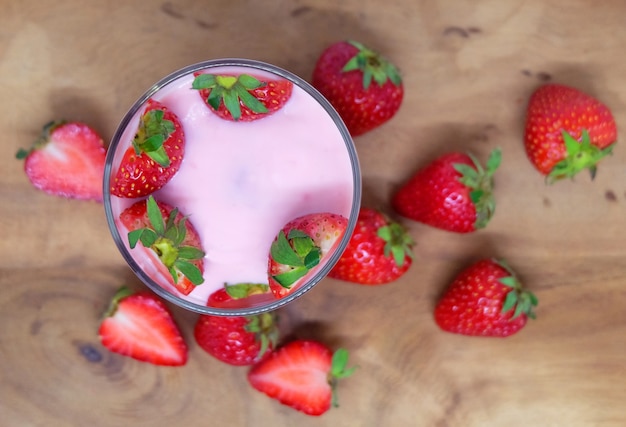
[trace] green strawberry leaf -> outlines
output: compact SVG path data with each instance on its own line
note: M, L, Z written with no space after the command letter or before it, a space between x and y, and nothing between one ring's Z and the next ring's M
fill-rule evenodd
M217 111L222 102L235 121L241 119L241 103L255 113L262 114L269 112L263 103L250 92L267 84L247 74L242 74L238 76L221 75L201 74L195 77L191 87L197 90L210 89L210 93L206 100L207 104Z
M518 293L513 290L506 294L505 300L502 307L501 311L502 313L507 312L515 307L518 302Z
M376 52L355 41L347 41L352 45L358 49L357 53L351 58L347 62L342 69L342 72L361 71L363 75L362 84L365 90L369 89L373 79L380 87L390 81L396 86L401 86L402 80L399 71L391 62Z
M484 228L494 215L496 206L494 196L493 198L494 175L501 163L501 150L498 147L491 152L487 161L487 165L486 169L481 165L477 158L470 153L467 154L474 165L459 163L453 165L454 169L460 174L458 180L469 189L469 193L470 199L475 206L476 214L476 219L474 225L475 229Z
M597 172L597 165L600 160L607 156L612 154L614 143L603 149L593 145L587 130L583 129L581 133L580 143L569 133L564 130L561 132L566 152L564 158L556 164L546 177L546 182L550 184L565 178L572 178L584 169L588 169L592 180L594 179Z
M216 85L216 76L212 74L203 73L203 74L196 75L192 84L192 89L198 90L208 88L214 88Z
M204 281L202 274L197 266L189 262L181 260L176 260L173 266L184 275L191 283L195 285L201 285Z
M145 229L144 228L140 228L132 231L128 233L128 239L130 248L133 249L137 246L136 245L140 240L143 233Z
M245 105L249 108L256 113L267 113L268 109L254 96L242 85L235 87L237 94L243 103Z
M137 155L144 153L161 166L167 168L170 164L170 160L163 146L165 142L176 129L173 122L164 118L164 110L155 109L146 112L141 118L137 132L133 140L133 146Z
M179 259L191 261L191 260L195 260L202 259L205 255L204 251L192 246L180 246L178 249L178 253Z
M411 236L407 233L405 228L397 222L389 221L388 225L379 227L377 231L377 236L381 238L385 243L383 250L384 256L387 257L392 256L396 265L400 267L404 265L406 256L413 259L414 255L412 247L415 243Z
M349 368L347 367L349 355L348 351L342 348L339 348L333 353L331 361L331 368L329 376L329 382L331 386L332 394L331 402L334 407L338 407L338 400L336 388L337 388L337 383L339 379L348 377L353 374L357 367L353 367Z
M148 248L153 246L157 240L158 238L158 234L154 232L155 231L148 228L144 228L143 231L140 236L140 240L143 246Z
M321 259L321 253L320 249L314 246L305 256L304 259L304 264L306 268L310 270L311 269L318 265Z
M195 285L201 284L204 280L198 266L188 262L204 258L205 254L201 249L190 246L181 246L187 234L186 217L176 221L179 212L177 208L173 208L165 222L162 212L152 194L146 201L146 210L149 222L152 228L146 227L128 232L129 247L134 249L139 241L145 247L153 250L170 273L175 284L178 280L178 272L182 273Z
M165 231L165 226L162 214L160 209L156 201L151 194L147 200L147 213L149 221L152 227L157 234L163 235Z
M275 281L285 288L289 288L298 280L303 277L307 274L309 270L306 267L302 266L301 267L297 267L289 271L276 275L272 276Z
M266 293L269 291L269 285L265 284L249 283L240 283L236 284L230 285L225 285L226 292L231 298L235 299L239 299L246 298L252 295Z
M222 97L224 104L226 108L231 114L234 120L238 120L241 116L241 111L238 94L232 91L224 91Z
M289 243L285 234L281 229L276 240L272 244L270 250L270 255L274 261L280 264L296 267L304 265L303 259L296 253Z

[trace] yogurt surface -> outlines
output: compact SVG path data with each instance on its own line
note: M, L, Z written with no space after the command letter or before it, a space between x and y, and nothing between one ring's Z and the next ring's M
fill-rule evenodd
M166 186L153 194L155 198L178 208L193 224L201 238L206 255L204 259L204 283L198 286L187 296L178 293L155 264L151 251L139 246L129 251L136 263L158 284L179 297L204 306L210 294L224 285L246 282L267 284L267 268L269 248L278 231L289 221L307 213L330 212L349 217L353 208L354 182L351 160L346 142L332 118L317 100L295 84L290 98L283 108L264 118L250 122L235 122L222 119L212 112L201 97L199 91L192 89L193 73L174 81L154 94L152 98L162 103L178 116L185 133L185 155L179 171ZM124 151L131 145L143 108L141 108L123 133L114 158L112 177ZM247 67L219 67L202 71L214 74L249 74L259 78L277 79L282 77ZM120 212L140 199L124 199L111 195L111 207L120 236L127 246L127 230L118 220Z

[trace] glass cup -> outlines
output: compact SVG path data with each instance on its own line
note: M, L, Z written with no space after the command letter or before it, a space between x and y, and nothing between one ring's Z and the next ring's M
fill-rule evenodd
M194 64L173 72L149 88L134 104L122 119L108 149L104 174L104 205L107 222L117 247L132 270L152 291L167 301L197 313L226 316L243 316L274 310L300 297L326 277L347 246L357 221L361 199L361 176L357 154L351 136L338 114L326 99L306 81L290 72L270 64L248 59L217 59ZM159 101L178 117L185 134L185 155L177 173L164 187L153 193L154 197L180 210L196 228L204 246L204 281L186 296L173 288L140 246L130 247L127 231L119 220L120 213L129 206L148 197L119 197L112 194L113 180L121 160L137 131L140 118L149 100ZM267 284L267 267L270 244L283 225L296 217L314 212L330 212L347 217L347 228L336 247L297 288L281 299L267 293L236 301L225 308L207 305L208 296L225 284L248 283ZM283 79L293 83L291 97L281 109L255 121L230 121L217 116L198 91L190 87L198 73L218 75L250 75L260 79Z

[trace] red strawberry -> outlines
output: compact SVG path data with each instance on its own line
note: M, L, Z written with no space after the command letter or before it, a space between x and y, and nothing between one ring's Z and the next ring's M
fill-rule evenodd
M349 243L342 256L328 275L333 278L366 285L375 285L389 283L397 279L407 271L412 263L413 257L412 249L414 241L400 224L391 220L379 211L371 208L361 208L356 226Z
M282 108L291 96L293 85L290 81L284 79L268 80L261 80L247 74L235 75L217 75L205 73L196 73L192 88L198 90L202 98L214 113L223 119L246 122L256 120L267 116Z
M338 349L334 354L324 345L316 341L306 340L296 340L288 343L257 364L252 367L248 374L248 380L255 389L284 404L309 415L318 416L329 410L331 405L338 406L336 396L336 387L338 379L345 378L353 373L354 368L347 368L348 352L343 349Z
M68 198L102 201L103 195L102 180L104 169L106 150L101 136L88 125L80 122L54 121L44 126L40 136L29 150L20 149L15 156L19 159L25 159L24 167L27 177L35 187L50 194Z
M458 274L436 306L434 314L435 321L442 330L463 335L479 336L505 337L515 333L525 326L528 317L534 318L533 308L538 304L537 298L528 291L524 290L513 272L504 262L491 259L484 259L473 264Z
M154 294L144 291L133 294L129 289L122 287L113 298L99 328L99 337L103 345L110 351L131 357L137 360L151 363L156 365L179 366L187 364L188 348L167 306Z
M276 326L274 313L271 312L248 316L228 316L200 315L194 329L194 336L199 346L209 354L226 363L237 366L250 365L267 356L276 345L278 338L278 330ZM245 284L228 285L209 296L208 306L219 306L233 299L245 298L254 293L269 291L267 285Z
M495 204L492 192L494 174L501 162L501 152L496 148L490 155L484 170L477 159L468 154L453 152L441 156L414 174L412 178L399 189L392 199L392 204L398 213L408 218L445 230L461 233L471 232L486 226L494 214Z
M611 152L617 137L616 123L609 109L598 100L574 88L558 84L547 84L540 87L532 94L528 105L525 132L525 146L527 155L533 164L547 179L549 183L565 178L571 178L584 169L589 169L592 179L595 175L598 162Z
M150 98L147 103L131 146L126 151L112 180L110 191L114 195L119 197L134 198L146 196L163 187L178 171L184 155L185 145L185 138L183 129L177 116L164 105Z
M403 99L404 91L400 74L395 66L377 53L354 41L342 41L331 45L320 56L315 66L312 78L312 85L324 95L337 111L345 123L352 136L357 136L365 133L381 125L391 119L397 112Z
M120 221L129 230L128 237L130 247L134 249L139 241L143 246L152 250L172 277L172 282L178 291L185 295L189 294L195 287L204 281L202 274L204 270L202 258L205 256L200 239L192 223L176 209L163 202L157 202L152 195L146 200L142 200L125 209L120 215Z
M345 232L347 225L347 219L340 215L329 213L315 213L302 216L287 223L279 233L271 245L268 265L269 285L276 298L281 298L292 292L299 284L304 282L309 273L323 260L325 256L333 251Z

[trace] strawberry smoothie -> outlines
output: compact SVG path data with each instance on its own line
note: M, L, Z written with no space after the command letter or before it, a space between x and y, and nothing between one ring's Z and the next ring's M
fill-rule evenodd
M176 207L187 216L199 234L204 250L204 283L195 287L189 295L182 295L169 283L167 271L161 267L150 249L138 246L130 250L127 237L128 230L119 221L120 212L142 198L123 198L112 195L105 184L105 207L110 227L120 250L133 269L146 284L164 298L195 311L216 314L239 314L276 308L303 293L326 274L339 257L353 230L360 203L360 175L354 147L347 131L330 105L311 87L296 76L266 64L242 60L229 60L226 65L214 60L187 68L166 78L139 100L123 121L111 144L105 175L105 183L114 175L123 153L131 145L146 99L157 100L178 116L185 135L185 154L179 170L165 186L153 193L154 198ZM258 304L229 313L206 307L207 297L225 284L250 283L267 283L268 254L271 243L280 229L289 221L299 216L316 212L329 212L342 215L349 219L349 226L336 253L332 255L308 284L285 301L278 300L269 295L260 299ZM287 79L293 82L293 91L287 102L278 110L261 119L249 122L226 120L215 114L192 86L195 71L214 74L251 75L261 80Z

